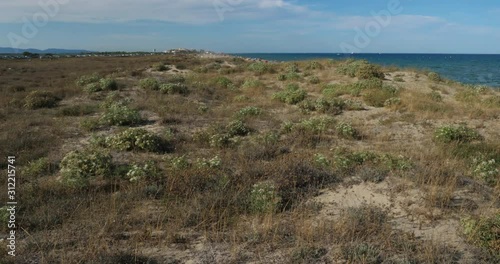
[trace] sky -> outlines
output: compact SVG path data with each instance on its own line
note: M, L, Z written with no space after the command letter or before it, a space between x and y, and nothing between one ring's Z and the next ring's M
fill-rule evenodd
M500 2L495 0L355 0L134 0L18 0L0 2L0 47L29 48L54 48L83 49L95 51L159 51L175 48L188 48L230 53L281 52L316 53L360 52L389 53L475 53L500 54Z

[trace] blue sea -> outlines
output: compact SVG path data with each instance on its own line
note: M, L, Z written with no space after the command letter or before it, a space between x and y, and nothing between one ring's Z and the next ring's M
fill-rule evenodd
M396 66L402 68L414 68L428 70L436 72L449 79L468 84L479 84L500 88L500 55L478 55L456 54L376 54L372 53L368 54L307 53L247 53L245 54L233 54L239 56L251 58L256 58L273 61L293 61L317 59L338 59L340 60L349 58L364 59L376 64L387 66Z

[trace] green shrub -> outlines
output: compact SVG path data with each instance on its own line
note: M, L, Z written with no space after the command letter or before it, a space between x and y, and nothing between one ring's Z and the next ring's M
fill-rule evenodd
M401 98L397 97L392 97L388 99L384 102L384 107L389 107L401 105Z
M285 74L285 79L288 80L295 80L295 81L300 79L301 77L298 73L294 72L287 72L289 73Z
M161 63L158 63L154 64L152 68L157 71L160 71L161 72L169 70L170 68L165 65L166 64L159 62Z
M273 95L273 99L276 99L282 102L289 104L296 104L302 101L306 98L307 94L306 90L300 89L300 88L298 84L289 84L284 90L284 91L276 93Z
M350 263L358 263L373 264L382 263L382 255L380 250L375 246L371 244L363 243L357 244L359 243L352 243L343 247L342 250L345 259ZM406 263L405 261L400 263Z
M319 78L315 76L314 76L309 79L309 83L314 84L319 84L321 82Z
M91 74L93 75L86 75L82 76L77 79L76 84L80 87L84 87L90 84L99 82L100 78L98 74L96 73Z
M325 156L321 154L315 154L314 156L314 160L317 165L321 167L329 167L331 165L331 161Z
M159 90L160 86L160 84L157 79L153 78L146 78L139 81L139 86L144 89L151 90Z
M298 104L299 109L301 109L302 113L306 114L313 111L316 111L316 109L313 101L308 99L306 99Z
M173 75L169 75L166 79L167 82L172 83L185 83L186 79L183 75L179 74L175 74Z
M324 113L334 114L336 115L341 114L346 107L346 103L344 100L339 98L335 98L331 100L327 100L322 98L320 98L315 101L315 108L317 112Z
M214 158L208 159L202 158L204 159L198 159L196 162L196 166L199 168L220 168L222 163L222 161L220 157L219 156L215 156Z
M127 179L131 182L138 182L144 179L148 179L148 178L152 179L157 178L159 174L159 170L155 163L153 161L149 161L144 164L140 165L141 164L133 164L129 170L126 175Z
M247 89L251 89L260 88L264 87L264 85L260 80L254 79L248 79L243 83L242 88Z
M119 150L124 151L139 151L158 152L162 150L163 140L158 136L144 129L136 128L130 128L114 136L106 137L105 143L108 147Z
M382 89L372 89L368 90L363 94L363 98L366 103L371 106L378 107L384 107L387 100L388 100L394 97L398 94L398 90L394 87L389 85L384 85L383 84Z
M24 107L29 109L50 108L56 107L61 99L54 95L53 93L45 91L33 91L26 96L25 101Z
M300 71L299 67L297 63L290 63L286 65L286 67L285 71L288 73L299 73Z
M23 172L24 176L33 178L37 177L46 176L54 172L55 166L51 164L47 158L40 158L40 159L33 161L29 162L27 166L23 169Z
M489 217L469 217L461 220L463 232L469 242L475 245L479 246L488 250L492 253L498 258L500 258L500 213L496 213L496 214Z
M385 76L380 67L369 63L368 61L362 60L348 60L337 67L337 72L352 77L357 77L361 79L367 79L376 78L383 79Z
M342 137L344 138L351 139L358 139L359 137L359 133L350 123L346 123L342 122L336 126L337 134Z
M244 136L248 135L251 131L251 129L250 128L246 126L244 122L240 120L236 120L231 122L226 126L225 130L230 137L239 136Z
M401 77L395 77L393 80L396 82L405 82L403 78Z
M97 92L102 91L102 89L100 83L96 82L94 83L90 83L84 86L83 91L87 93L93 93Z
M228 78L223 76L218 76L214 81L216 85L222 88L229 88L233 86L233 82Z
M184 154L183 156L181 156L173 157L169 159L169 166L175 169L179 169L180 170L189 168L191 165L191 164Z
M179 83L164 83L159 86L159 90L163 93L168 94L177 94L186 95L190 92L189 91L185 84Z
M262 62L257 62L250 64L248 67L249 70L252 71L257 74L260 75L267 73L272 73L273 69L270 65L270 64Z
M111 78L102 78L101 80L100 78L99 84L102 90L108 90L108 91L112 90L116 90L118 89L118 85L116 81L117 80L115 80Z
M438 74L434 72L429 72L427 75L429 79L430 80L434 82L441 82L442 80L441 76Z
M75 186L84 186L88 185L91 179L99 177L109 177L112 173L113 164L111 155L90 150L84 151L72 151L65 156L61 162L61 174L65 183Z
M446 143L456 142L461 143L465 143L470 142L476 140L482 140L483 138L475 129L469 128L464 125L454 126L450 125L446 125L439 128L435 131L434 136L435 140L439 142Z
M278 76L278 80L281 81L286 81L287 79L287 75L285 74L279 74Z
M309 63L306 67L307 70L323 70L324 68L324 67L320 62L316 61L313 61Z
M368 79L375 78L384 79L385 76L380 67L372 64L363 64L357 69L356 73L356 77L360 79Z
M261 114L262 113L262 109L258 108L259 107L255 107L251 106L253 107L246 107L238 111L236 115L237 115L238 118L242 118L250 116L257 116Z
M473 159L473 172L474 176L483 180L490 186L495 186L500 179L500 173L499 169L500 167L500 163L494 159L488 159L482 155Z
M294 127L294 128L308 131L315 133L322 133L327 131L335 122L333 118L325 116L321 117L314 117L303 121Z
M260 214L263 213L272 213L276 211L281 201L277 191L273 183L269 182L261 182L253 185L250 194L249 200L250 204L250 209L252 213Z
M107 107L100 120L103 124L121 126L133 125L141 123L143 121L140 115L139 111L130 108L122 103L114 103Z
M86 131L93 131L97 130L100 126L101 124L99 119L95 118L85 118L87 119L83 119L80 123L81 128L85 130Z
M230 135L226 133L216 133L218 134L214 134L209 137L209 144L211 147L222 148L228 147L234 142L232 139L231 135Z

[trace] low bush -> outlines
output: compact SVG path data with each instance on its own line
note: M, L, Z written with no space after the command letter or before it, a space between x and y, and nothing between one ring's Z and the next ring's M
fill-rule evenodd
M98 74L94 73L95 74L80 77L76 82L79 87L83 88L83 92L84 91L88 93L93 93L101 91L106 91L117 90L118 86L117 81L111 78L100 78Z
M243 118L251 116L257 116L261 114L262 113L262 109L258 108L259 107L255 107L251 106L253 107L246 107L238 111L236 115L239 118Z
M160 84L158 80L154 78L146 78L139 81L139 85L142 89L151 90L159 90L160 86Z
M198 159L196 162L196 166L199 168L220 168L222 163L222 161L220 157L218 156L216 156L210 159L202 158L204 159Z
M281 200L275 187L273 183L269 182L261 182L253 185L249 195L250 211L257 214L266 213L272 213L276 211Z
M468 242L470 243L486 249L490 252L494 254L497 259L500 259L500 212L488 217L469 217L461 220L463 232Z
M385 76L380 67L369 63L368 61L362 60L348 60L337 67L337 72L352 77L357 77L360 79L367 79L376 78L383 79Z
M89 184L90 180L98 177L102 177L106 178L111 176L113 167L112 158L110 154L89 150L83 151L72 151L65 156L61 162L61 174L65 183L74 186L85 186Z
M107 137L105 140L105 145L111 148L123 151L137 151L158 152L162 150L164 144L162 138L144 129L136 128L130 128L114 136Z
M362 263L371 264L382 263L382 254L381 250L377 247L371 244L367 243L351 243L342 247L342 252L346 260L350 263ZM400 263L406 263L405 261Z
M388 99L384 102L384 107L391 107L401 105L401 98L397 97L392 97Z
M260 80L254 79L248 79L243 83L242 88L247 89L253 89L260 88L264 87L264 85Z
M273 71L273 69L271 65L267 63L261 62L257 62L250 64L248 67L249 70L259 75L261 75L267 73L272 73Z
M292 129L296 129L309 131L317 134L326 132L335 122L333 118L325 116L321 117L315 117L305 120L294 126L293 127Z
M110 91L112 90L116 90L118 89L118 85L116 81L117 80L115 80L111 78L102 78L101 80L100 78L99 84L102 90L106 90Z
M434 72L429 72L427 75L428 79L434 82L441 82L442 80L441 76L438 74Z
M230 137L239 136L244 136L248 135L251 131L251 130L243 121L239 120L237 120L230 122L225 128L225 130Z
M220 77L215 78L214 82L218 87L225 88L231 88L233 86L233 82L228 78L223 76L218 76Z
M129 170L126 175L127 179L131 182L138 182L143 180L144 179L154 179L158 177L160 173L158 168L154 162L150 161L149 161L144 164L133 164Z
M95 73L91 75L86 75L82 76L77 79L76 84L80 87L84 87L90 84L99 82L100 78L98 74L96 73Z
M454 126L450 125L446 125L439 128L435 130L434 137L437 142L448 143L455 142L460 143L467 143L476 140L482 140L483 138L477 131L464 125Z
M314 76L310 78L309 81L310 84L319 84L321 82L319 78L315 76Z
M319 98L315 101L309 100L305 100L298 104L299 108L301 109L303 113L307 113L315 111L322 113L334 114L335 115L341 114L346 107L346 104L344 100L339 98L335 98L331 100L328 100L323 98Z
M500 172L499 170L500 166L500 162L494 159L488 159L484 156L481 156L474 158L472 163L473 171L474 176L485 181L489 186L495 186L500 180Z
M140 115L139 111L130 108L126 105L118 102L119 103L113 103L107 107L103 115L101 116L100 121L102 124L111 125L122 126L135 125L141 123L143 120Z
M22 170L24 176L34 178L39 177L46 176L54 172L56 167L53 163L52 165L47 158L40 158L40 159L33 161L29 162L27 166Z
M61 99L54 95L53 93L45 91L33 91L26 96L24 101L25 101L24 107L29 109L50 108L56 107Z
M178 94L185 95L189 94L189 90L188 90L187 86L181 83L164 83L159 86L159 90L163 93L168 94Z
M276 93L273 95L273 99L276 99L282 102L289 104L296 104L302 101L306 98L307 94L306 90L300 89L300 88L298 84L289 84L284 90L284 91Z
M388 100L397 96L399 92L395 87L388 85L383 85L381 89L372 89L368 90L363 93L363 98L366 103L371 106L378 107L384 107L387 100Z
M153 70L162 72L165 71L169 70L170 68L165 65L166 64L159 62L161 63L157 63L152 66Z
M360 135L358 131L349 123L340 122L336 127L337 133L337 134L342 137L348 139L359 139Z
M306 67L307 70L323 70L324 68L324 67L320 62L316 61L313 61L309 63Z

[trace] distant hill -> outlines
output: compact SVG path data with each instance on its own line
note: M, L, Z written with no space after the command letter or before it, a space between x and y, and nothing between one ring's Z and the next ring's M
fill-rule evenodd
M49 54L47 53L56 54L67 54L88 53L93 51L84 50L80 50L62 49L56 49L54 48L42 50L36 49L17 49L5 47L0 47L0 54L19 54L25 52L35 53L42 54Z

